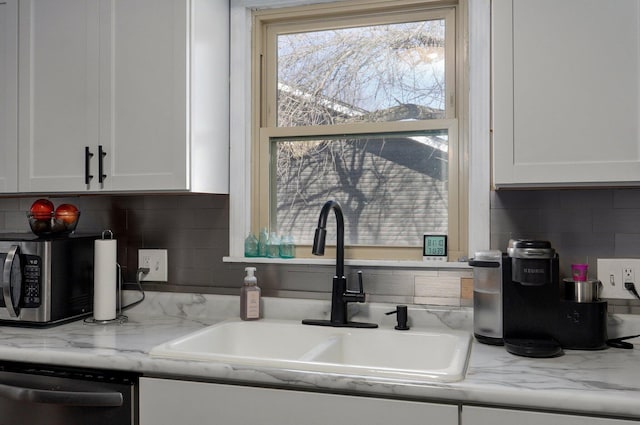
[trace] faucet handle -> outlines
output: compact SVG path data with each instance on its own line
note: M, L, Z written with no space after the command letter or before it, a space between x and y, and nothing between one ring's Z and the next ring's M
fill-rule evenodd
M346 301L343 302L359 302L361 303L366 301L366 295L364 292L363 288L362 271L358 271L358 277L359 285L358 290L351 290L345 287L344 288L344 292L341 297ZM346 284L346 279L345 282Z

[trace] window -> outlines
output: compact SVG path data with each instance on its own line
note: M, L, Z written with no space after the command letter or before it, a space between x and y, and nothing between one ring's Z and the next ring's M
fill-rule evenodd
M379 259L421 259L422 233L440 232L449 234L450 258L454 259L466 251L467 208L465 146L460 137L464 102L459 44L460 30L456 25L459 5L447 3L391 1L370 5L360 2L259 11L254 13L254 139L253 156L257 172L252 183L252 225L254 232L265 226L281 234L292 234L299 246L311 245L321 206L330 198L341 204L345 218L345 239L348 257ZM299 249L296 256L306 256L306 249Z

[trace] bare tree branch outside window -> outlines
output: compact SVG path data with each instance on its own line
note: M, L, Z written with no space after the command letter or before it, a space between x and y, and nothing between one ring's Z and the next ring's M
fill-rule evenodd
M423 231L447 231L448 193L448 135L446 129L426 132L377 135L352 135L341 137L275 139L275 173L277 192L277 227L281 233L292 233L299 242L310 242L320 206L328 199L337 199L343 207L346 223L346 240L348 244L412 246L420 244ZM426 21L278 35L278 75L277 126L282 127L336 125L351 123L441 119L445 117L445 20Z

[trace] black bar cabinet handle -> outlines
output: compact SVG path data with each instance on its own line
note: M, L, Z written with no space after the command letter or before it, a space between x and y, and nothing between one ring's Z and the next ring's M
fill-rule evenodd
M103 159L107 154L103 149L103 145L99 145L98 150L98 156L99 164L98 162L99 170L99 183L103 183L104 179L107 177L105 173L104 175Z
M90 162L92 156L93 158L93 153L90 152L89 147L90 146L85 146L85 184L88 185L93 177L94 176L90 174Z

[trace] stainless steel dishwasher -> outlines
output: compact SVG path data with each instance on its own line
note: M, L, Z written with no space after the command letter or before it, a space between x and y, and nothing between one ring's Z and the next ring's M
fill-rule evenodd
M40 365L13 363L0 363L0 425L12 425L21 424L38 425L42 424L55 425L133 425L138 423L137 400L137 388L138 376L134 374L69 368L51 367Z

